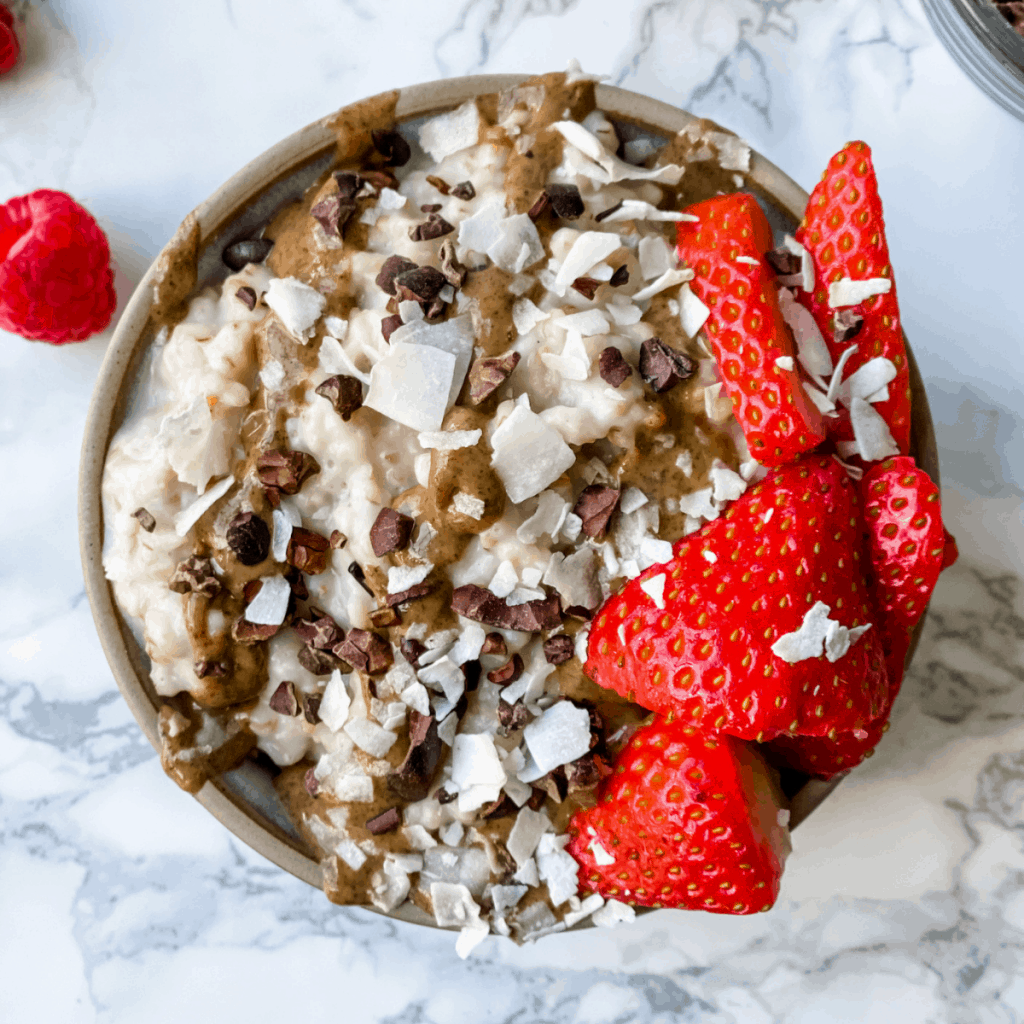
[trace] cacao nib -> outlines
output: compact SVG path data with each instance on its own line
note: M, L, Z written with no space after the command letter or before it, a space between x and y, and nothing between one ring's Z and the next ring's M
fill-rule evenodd
M312 725L316 725L320 723L319 711L322 701L322 694L317 693L313 694L302 695L302 705L303 715L306 721Z
M233 624L231 632L232 638L238 642L246 644L252 644L267 640L274 636L278 631L280 627L276 625L256 624L252 623L240 616Z
M538 599L510 607L505 600L497 597L489 591L472 583L455 589L452 597L451 606L459 615L488 625L527 632L538 632L556 627L561 621L561 610L559 598L555 595L542 599Z
M551 664L558 665L568 661L573 657L575 648L573 639L567 635L561 634L550 638L544 641L543 648L546 660Z
M370 542L375 555L380 557L392 551L403 550L408 546L415 523L414 519L390 507L384 507L378 514L370 530Z
M226 678L230 673L230 665L224 662L204 660L194 662L194 672L198 678Z
M448 222L436 212L431 212L427 221L416 226L410 230L410 238L414 241L426 241L436 239L452 233L455 229L453 225Z
M548 184L545 190L549 198L553 212L561 219L570 220L578 219L586 210L578 187L573 184Z
M403 325L402 317L398 314L393 314L387 317L381 319L381 332L386 342L390 342L390 338L394 331Z
M393 653L390 643L378 634L364 630L354 628L349 631L346 640L332 650L335 655L370 675L384 674L393 664Z
M131 514L139 523L142 529L148 533L152 533L156 526L156 521L152 514L143 507L140 507Z
M394 608L398 606L428 595L436 589L436 584L426 581L411 587L404 591L397 593L388 595L386 600L389 608Z
M442 178L432 175L427 175L425 180L441 193L443 195L448 195L451 190L449 185Z
M601 378L615 389L619 387L632 375L632 369L618 348L614 346L607 346L599 355L599 370Z
M548 208L550 204L550 198L547 192L543 191L538 197L531 206L527 212L528 217L534 221L538 220Z
M408 663L414 668L419 668L419 658L426 652L427 648L425 644L414 638L406 637L401 640L400 647L401 652Z
M602 282L593 278L585 277L579 277L573 281L571 287L586 298L592 300L596 293Z
M629 273L627 265L623 264L615 270L608 283L613 287L621 287L629 282Z
M340 664L339 660L329 651L319 650L305 643L298 651L297 659L300 665L312 674L318 676L330 675L335 668L339 668Z
M433 267L419 267L399 272L394 278L395 293L400 300L429 303L437 297L438 293L447 282L443 272Z
M517 652L502 666L489 672L487 678L492 682L503 686L511 684L520 678L524 670L524 664L521 655Z
M286 558L288 563L302 572L312 575L323 573L330 566L330 543L327 538L317 533L294 526L288 545Z
M257 294L254 289L248 286L242 286L237 289L235 295L250 311L255 309L258 298Z
M351 201L355 199L365 183L357 173L346 171L336 171L333 176L338 186L338 194L343 201Z
M469 401L471 405L479 405L505 383L520 362L521 356L517 351L502 357L484 357L476 359L469 370Z
M304 786L308 794L313 797L319 796L320 788L319 780L316 777L314 768L310 768L304 775Z
M567 783L567 794L570 795L576 792L593 789L612 773L612 769L602 757L592 753L588 753L564 767Z
M316 394L326 398L345 422L349 420L354 412L363 405L362 384L358 379L347 375L335 375L324 380L315 390Z
M453 288L457 289L461 287L467 274L467 269L457 258L454 242L450 239L446 239L441 245L438 255L441 271L447 283L451 284Z
M372 625L376 628L387 628L402 622L399 614L393 607L386 607L372 611L369 616Z
M608 528L612 517L618 506L621 493L616 489L595 484L587 487L582 491L572 511L583 520L583 532L589 537L593 539L604 535Z
M348 538L339 530L333 530L330 536L330 544L333 549L339 550L345 547Z
M371 588L366 581L366 577L362 568L358 563L353 561L347 567L347 571L356 581L369 596L375 596Z
M417 269L417 264L400 256L394 255L387 258L374 282L388 295L396 296L395 278L400 274Z
M308 477L320 472L320 467L312 455L301 451L278 449L263 451L258 457L256 467L258 477L265 488L276 488L279 492L289 495L297 494Z
M401 823L401 817L397 807L392 807L371 819L367 821L365 825L366 829L374 835L380 835L395 831Z
M624 202L620 200L617 204L597 214L595 217L595 222L601 222L622 208Z
M268 702L270 709L284 716L295 717L300 713L300 706L295 687L291 681L283 681L279 685Z
M226 540L229 547L243 566L254 566L265 560L269 553L271 541L271 532L264 520L251 512L243 512L233 518L226 532Z
M764 253L765 259L776 273L780 275L793 275L801 272L802 258L783 247L779 247Z
M311 208L310 214L321 226L327 235L334 238L341 238L344 227L356 210L356 202L349 200L345 200L338 194L333 194L322 199Z
M222 253L222 260L231 270L237 272L242 270L250 263L258 264L263 262L272 250L274 243L268 239L263 238L238 241L226 247Z
M862 329L864 320L862 316L849 309L843 309L836 312L833 323L833 338L838 343L845 342L858 335Z
M221 584L215 575L211 558L193 555L178 565L169 583L169 589L178 594L194 593L213 598L222 590Z
M461 200L468 201L476 197L476 191L471 181L467 180L457 184L450 189L450 195Z
M499 723L505 734L522 729L531 721L533 716L521 702L510 704L503 699L499 697L498 712Z
M665 393L681 381L693 376L697 368L696 362L688 356L668 347L655 337L642 342L639 364L639 372L644 381L657 393Z
M504 656L507 654L507 648L505 640L501 633L497 632L491 632L486 635L484 643L481 649L481 654L486 655L490 654Z

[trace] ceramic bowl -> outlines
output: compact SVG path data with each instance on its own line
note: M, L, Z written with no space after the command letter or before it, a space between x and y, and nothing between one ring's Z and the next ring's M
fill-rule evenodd
M117 607L101 563L104 533L100 486L109 443L137 395L139 366L153 335L150 316L154 284L160 272L158 257L135 291L115 331L95 388L84 434L79 491L80 541L86 587L102 645L121 692L151 743L159 750L157 718L161 701L151 685L146 654ZM294 133L252 161L192 212L199 226L199 287L227 276L219 255L225 246L240 238L252 237L280 204L297 198L333 162L336 138L327 118ZM195 798L232 833L274 863L317 888L322 884L318 860L290 821L273 788L269 771L253 759L203 787ZM597 86L597 102L626 139L644 134L663 142L697 118L666 103L611 86ZM498 75L450 79L404 88L395 95L398 123L413 126L417 120L454 108L470 97L507 88L526 76ZM809 195L782 171L759 154L752 153L749 185L761 198L776 230L792 230L801 216ZM912 450L919 464L938 482L938 464L931 418L921 379L908 344L913 402ZM791 825L796 828L842 781L823 782L791 773L783 785L791 799ZM390 916L433 926L433 919L409 903Z

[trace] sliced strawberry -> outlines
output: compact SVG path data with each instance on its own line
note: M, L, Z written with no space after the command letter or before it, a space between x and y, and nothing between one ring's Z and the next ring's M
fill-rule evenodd
M938 489L927 474L916 466L912 457L903 456L888 459L872 467L861 481L865 522L868 532L868 551L871 562L876 602L882 613L909 630L923 614L947 558L947 535L942 522Z
M834 336L836 310L828 304L828 285L846 277L857 281L883 277L892 281L892 270L886 239L881 205L869 146L853 141L835 155L809 199L805 217L795 236L813 256L816 282L813 295L799 290L796 297L811 311L829 347L835 365L848 346L858 346L844 368L844 380L870 359L881 357L893 361L897 375L888 386L889 398L872 405L886 422L902 453L909 451L911 401L909 367L902 334L895 284L888 293L873 296L848 309L864 319L857 334L843 341ZM854 436L849 416L845 415L830 423L829 432L837 441L852 441Z
M740 193L713 198L687 209L701 219L696 223L678 223L678 253L696 272L690 288L711 310L705 329L752 457L772 467L789 462L820 444L825 435L821 414L805 393L798 370L778 365L778 358L795 358L795 345L780 311L775 274L762 257L773 245L771 229L755 199L750 194Z
M860 555L862 543L858 495L846 474L834 458L817 456L777 469L733 503L723 516L677 543L673 560L649 568L606 602L596 615L589 639L587 672L594 681L643 706L743 738L765 740L784 732L816 736L862 728L882 712L888 692L879 628L869 628L832 662L818 645L818 654L790 662L771 649L782 636L800 630L807 614L822 601L830 619L848 628L876 622Z
M638 731L619 757L595 807L578 811L570 822L568 851L580 865L580 890L637 905L699 909L717 913L746 914L769 910L777 898L784 861L789 849L787 829L779 821L781 794L771 770L753 748L728 736L709 737L678 720L659 719Z

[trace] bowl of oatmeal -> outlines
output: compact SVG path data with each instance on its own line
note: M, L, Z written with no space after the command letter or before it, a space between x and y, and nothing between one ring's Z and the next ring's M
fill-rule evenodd
M121 690L171 777L252 848L341 903L363 905L406 921L461 929L467 947L491 930L520 940L594 922L595 906L580 906L562 835L573 811L588 804L615 756L648 713L586 678L586 639L593 612L626 581L671 555L671 543L716 518L764 471L751 457L699 333L701 307L673 253L674 232L686 206L724 191L753 191L781 242L801 216L808 194L733 134L674 107L570 73L536 77L480 76L414 86L359 102L297 132L251 163L190 214L139 285L117 329L96 388L83 447L80 524L86 583L102 643ZM837 785L766 769L751 745L758 800L795 828ZM937 460L924 391L911 357L916 459L937 480Z

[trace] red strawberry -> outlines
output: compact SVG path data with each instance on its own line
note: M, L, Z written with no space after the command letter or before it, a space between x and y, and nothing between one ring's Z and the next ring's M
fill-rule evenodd
M831 732L826 736L780 736L764 746L765 754L771 763L801 771L809 775L827 780L856 766L872 755L880 739L889 728L889 715L902 681L909 644L909 634L897 625L892 631L883 631L883 645L885 649L887 673L889 677L889 693L882 715L861 729L841 733Z
M877 605L881 611L906 629L913 627L923 614L947 557L947 534L943 527L938 489L927 474L916 466L912 457L906 456L888 459L870 468L861 482L865 520L868 530L868 551L874 576L873 583ZM955 553L955 540L950 547Z
M613 776L604 784L597 806L576 812L570 823L568 852L580 863L580 893L595 892L630 904L704 910L718 913L747 914L770 909L777 898L784 860L788 850L788 834L777 818L781 797L772 772L753 748L728 736L709 737L679 720L659 719L638 731L616 761Z
M809 200L804 220L795 235L815 260L816 283L813 295L798 290L797 297L812 313L828 344L834 364L846 348L856 343L857 349L845 366L844 379L872 358L883 357L892 361L898 373L889 386L889 399L873 404L886 422L901 452L909 451L911 401L909 367L902 334L895 285L885 294L873 296L849 309L863 318L859 333L842 342L834 338L834 310L828 303L828 284L841 279L893 278L870 148L864 142L852 142L834 156ZM830 423L830 434L837 440L853 440L853 431L847 414Z
M744 192L707 200L686 211L700 217L699 223L678 223L678 253L696 272L691 288L711 310L705 329L752 457L769 466L785 464L817 446L825 437L821 414L804 391L798 370L779 367L778 358L796 356L794 343L780 311L775 274L762 256L773 244L770 226L755 199Z
M776 469L760 484L748 490L720 518L676 544L673 560L649 568L606 602L597 613L589 640L587 674L596 682L648 708L747 739L767 740L781 733L819 735L862 728L881 713L888 693L879 628L870 628L832 663L821 653L790 663L771 650L783 635L800 630L806 614L820 602L828 606L830 618L849 628L877 621L862 569L859 499L847 475L833 458L818 456Z

